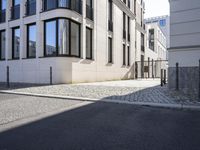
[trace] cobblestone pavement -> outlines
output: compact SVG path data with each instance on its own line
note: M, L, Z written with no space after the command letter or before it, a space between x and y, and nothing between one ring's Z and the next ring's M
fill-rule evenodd
M90 98L103 99L116 100L132 102L148 102L153 103L176 104L195 105L199 105L200 104L196 101L192 100L188 97L180 94L173 91L169 91L167 87L160 87L160 80L156 79L154 80L148 79L150 80L133 80L119 81L101 82L93 83L71 84L67 84L48 86L39 86L33 87L29 86L25 87L19 85L15 86L9 91L20 92L30 93L37 94L51 95L62 96L68 96L77 97Z
M59 99L42 98L26 96L21 96L4 94L0 94L0 126L17 120L29 117L37 116L37 115L56 110L63 108L67 108L68 107L76 104L81 103L81 101L65 100Z

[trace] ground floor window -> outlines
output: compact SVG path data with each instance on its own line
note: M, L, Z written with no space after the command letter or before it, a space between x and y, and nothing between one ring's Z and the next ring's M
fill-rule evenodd
M128 58L127 63L128 61L127 65L130 66L130 48L131 47L127 46L127 53L128 57L127 55Z
M36 56L36 24L30 24L32 25L28 25L27 28L27 57L30 58L35 58Z
M5 51L6 48L6 34L5 30L1 31L0 32L0 59L2 60L6 59L5 58L6 49Z
M80 24L73 21L69 19L56 19L54 20L45 21L45 25L44 26L45 29L44 40L45 38L44 43L45 51L44 49L45 56L57 56L62 55L69 56L80 57L80 49L81 49L80 45L81 41L80 28Z
M112 63L113 62L112 49L112 38L109 37L108 40L108 63Z
M18 27L14 28L12 30L12 59L19 59L20 55L20 28Z
M123 46L123 65L126 65L126 47L124 43Z
M86 28L86 58L88 59L92 59L92 29L88 28Z

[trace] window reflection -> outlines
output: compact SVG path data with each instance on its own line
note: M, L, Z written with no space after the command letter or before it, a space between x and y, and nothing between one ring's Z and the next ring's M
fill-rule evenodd
M36 57L36 25L35 24L33 25L29 25L28 28L28 52L27 50L28 55L26 56L31 57Z
M14 37L13 42L13 57L14 59L18 59L19 58L20 50L20 29L19 28L15 28L14 30L13 28L13 37L14 35L13 39Z
M1 56L0 59L5 59L5 54L6 42L6 38L5 31L1 31L0 34L0 43L1 47L0 48L0 53L1 51L0 56Z

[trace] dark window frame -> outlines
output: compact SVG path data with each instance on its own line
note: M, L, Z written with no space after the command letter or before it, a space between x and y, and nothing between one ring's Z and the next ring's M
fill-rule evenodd
M19 29L20 30L20 32L22 31L20 30L20 26L14 27L12 28L12 58L13 60L19 60L20 59L20 50L19 50L19 57L16 57L14 55L15 54L15 50L14 50L14 42L16 42L14 41L15 40L15 34L14 34L15 32L14 32L16 29ZM21 33L20 33L20 40L21 40ZM20 42L22 42L20 41ZM21 43L20 44L21 44Z
M86 59L93 59L93 30L91 28L87 27L86 26L86 30L90 30L90 38L91 36L90 41L90 46L91 48L90 53L90 57L87 57L87 48L86 51ZM86 35L87 35L87 34L86 33ZM87 36L86 37L87 39ZM87 44L87 43L86 42L86 44Z
M36 54L35 56L29 56L29 35L30 31L29 33L29 27L32 26L36 26L36 36L37 34L37 28L36 23L30 23L32 24L27 24L27 36L26 40L27 40L26 44L27 48L27 58L36 58ZM36 44L37 44L37 43L36 42Z
M5 60L6 58L6 46L5 49L5 58L2 58L1 52L2 54L2 50L1 47L2 49L2 44L1 37L2 39L1 35L2 37L2 32L5 32L6 35L6 30L4 29L5 30L0 30L0 60Z
M44 42L43 40L44 48L44 57L60 57L58 56L72 57L81 58L81 23L79 23L69 18L62 17L58 17L58 18L49 19L44 21ZM59 36L58 32L59 28L58 28L59 19L65 19L69 21L69 38L68 36L69 42L69 54L59 54L59 49L58 46L59 48L58 44L59 43L58 39L59 41L58 34ZM56 21L56 55L46 55L46 23L50 22L52 21ZM79 52L78 56L74 55L71 55L71 22L72 22L78 25L79 27L79 49L78 54Z

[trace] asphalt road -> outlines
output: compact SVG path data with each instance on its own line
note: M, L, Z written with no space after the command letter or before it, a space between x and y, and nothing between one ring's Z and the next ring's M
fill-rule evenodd
M144 107L140 107L131 105L110 103L97 102L71 110L37 121L8 130L0 133L0 150L200 150L200 112L185 110L178 110ZM12 100L18 100L16 98ZM36 99L42 99L41 97Z

